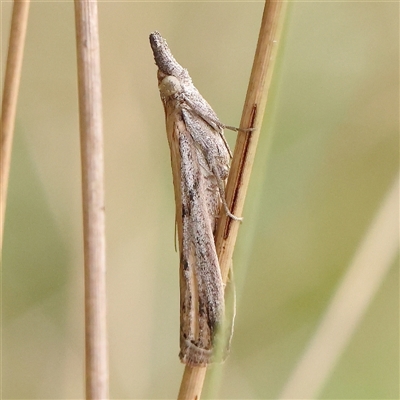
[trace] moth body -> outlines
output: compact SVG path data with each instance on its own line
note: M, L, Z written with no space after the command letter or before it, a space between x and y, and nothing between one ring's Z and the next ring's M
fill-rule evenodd
M222 204L230 215L224 196L225 182L229 172L230 151L223 135L223 125L211 107L194 86L187 70L180 66L172 55L165 40L157 31L150 35L150 42L158 69L158 84L165 113L167 136L170 148L176 208L176 218L180 255L180 303L181 307L180 328L180 358L182 362L196 366L205 366L214 360L215 335L224 318L224 288L214 241L216 222Z

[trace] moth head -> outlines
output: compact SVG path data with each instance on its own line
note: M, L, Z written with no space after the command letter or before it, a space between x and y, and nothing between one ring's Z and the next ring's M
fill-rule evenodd
M168 97L173 95L182 91L182 87L180 82L176 77L169 75L167 75L160 81L159 86L160 93L162 97Z

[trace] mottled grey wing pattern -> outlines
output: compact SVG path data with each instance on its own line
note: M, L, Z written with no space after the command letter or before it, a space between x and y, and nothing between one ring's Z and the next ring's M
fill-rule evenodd
M176 206L176 215L180 253L180 285L181 307L180 357L182 362L192 365L206 365L212 361L213 355L215 334L224 317L224 289L214 241L215 226L222 202L229 213L224 197L225 180L229 172L230 151L223 135L223 125L210 106L195 88L187 71L179 65L172 55L165 40L157 31L150 35L150 40L158 70L158 78L160 94L165 110L167 134L171 152L171 161L173 172Z

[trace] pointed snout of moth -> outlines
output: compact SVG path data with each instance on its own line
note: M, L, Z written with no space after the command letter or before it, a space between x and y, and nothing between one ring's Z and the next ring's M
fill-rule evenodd
M161 94L163 97L167 97L175 94L182 91L182 87L179 80L176 77L172 76L165 76L162 80L159 85L159 89Z

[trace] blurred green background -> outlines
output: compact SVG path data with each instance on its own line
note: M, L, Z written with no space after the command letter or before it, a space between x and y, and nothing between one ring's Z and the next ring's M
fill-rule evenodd
M231 354L223 369L218 398L276 399L305 349L381 203L398 172L399 84L399 3L391 2L297 2L290 4L280 48L234 261L238 298L236 323ZM156 69L148 41L148 33L158 29L167 40L176 58L190 72L195 84L225 124L238 126L252 64L263 7L263 2L154 2L101 2L99 8L103 93L106 187L108 310L111 399L151 399L176 397L183 369L178 360L179 332L178 256L174 250L174 212L172 178L163 112L157 88ZM30 13L18 108L6 220L2 275L2 394L4 399L75 399L84 398L83 267L78 114L73 2L32 2ZM397 399L399 395L399 286L397 257L319 396L328 399ZM5 63L12 3L2 2L2 67ZM236 134L226 132L233 148ZM207 382L204 395L211 393Z

